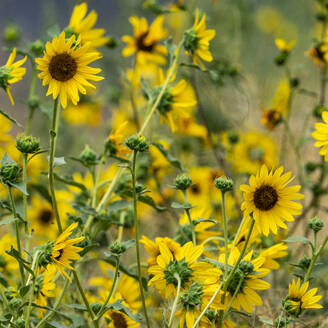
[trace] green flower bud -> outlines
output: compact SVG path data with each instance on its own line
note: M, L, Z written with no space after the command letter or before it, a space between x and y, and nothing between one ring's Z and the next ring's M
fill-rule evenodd
M29 108L33 110L37 108L39 108L40 102L40 100L38 96L31 96L28 100L28 104Z
M13 297L15 298L12 298L9 302L10 307L14 309L19 309L21 307L22 303L22 302L19 298Z
M287 314L294 317L298 317L301 313L302 311L301 304L300 300L291 300L288 296L286 299L282 301L282 304L284 309Z
M8 184L15 183L19 182L21 175L21 168L15 163L4 163L0 169L0 179L2 183L8 185Z
M254 271L254 267L253 263L246 261L241 261L238 267L245 275L252 273L253 269Z
M233 181L230 179L226 177L219 177L215 179L214 182L215 187L223 192L231 191L233 188Z
M324 227L324 223L323 222L320 218L316 217L314 217L308 221L308 227L314 231L315 232L319 232Z
M325 111L327 111L327 108L325 106L321 105L319 105L319 104L315 106L312 113L314 117L315 117L319 119L323 118L322 117L322 113Z
M96 314L99 312L102 307L102 304L98 302L95 302L90 305L93 312Z
M231 132L231 130L228 134L229 142L232 144L236 144L239 140L239 134L235 132Z
M25 326L25 320L23 318L19 318L15 321L15 325L19 328L24 328Z
M105 141L105 152L108 157L115 156L117 153L117 147L115 143L110 139L109 139Z
M114 255L117 256L119 256L126 251L126 245L118 241L116 241L112 243L112 244L109 248L110 252Z
M207 309L205 313L205 315L211 323L215 323L218 317L218 312L216 310L212 309Z
M186 51L192 54L196 51L199 45L199 37L197 36L197 32L192 28L184 32L183 46Z
M134 151L143 152L144 152L148 151L149 147L149 145L144 136L133 135L133 136L128 137L125 143L128 148Z
M108 40L105 45L107 45L105 46L111 49L115 49L113 48L117 47L118 43L116 39L113 37L109 36L108 39Z
M286 51L282 51L279 55L275 57L274 61L277 66L281 66L285 64L288 58L289 54L290 53Z
M20 29L18 25L14 24L9 24L5 29L3 35L4 39L8 42L12 42L17 41L20 37Z
M192 184L192 180L189 175L183 174L182 175L178 175L175 180L174 184L176 189L181 190L185 190L189 188Z
M92 166L97 164L97 154L87 145L86 145L83 151L80 153L79 158L83 163L84 166Z
M289 82L292 88L295 88L299 86L300 82L298 78L291 78Z
M304 257L300 259L298 263L299 266L305 271L307 271L309 267L311 262L311 258L307 257Z
M48 264L50 264L53 262L51 257L52 253L53 246L53 242L49 242L47 243L36 248L35 248L33 253L35 254L36 251L40 251L39 258L39 266L46 268Z
M323 22L327 21L328 18L326 13L324 12L318 12L316 15L316 19L319 21Z
M36 56L38 57L41 56L44 50L44 44L41 40L37 40L32 43L31 42L30 48L31 52Z
M32 154L37 152L40 148L40 144L39 139L36 138L32 136L19 136L16 140L16 147L21 153L26 154Z
M317 167L317 164L313 162L307 162L305 166L305 167L307 173L311 173L315 171Z

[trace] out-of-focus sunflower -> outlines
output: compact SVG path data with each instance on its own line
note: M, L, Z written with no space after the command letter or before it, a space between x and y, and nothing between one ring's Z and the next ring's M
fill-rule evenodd
M166 63L165 55L167 55L167 50L165 46L160 44L158 44L168 36L168 32L163 26L164 16L158 16L149 27L146 18L139 18L134 16L129 19L132 26L133 26L134 34L133 36L126 35L121 38L126 43L127 43L126 47L122 50L122 56L127 57L136 54L136 60L137 64L142 65L146 64L150 62L162 65Z
M17 269L18 271L18 262L11 256L6 253L6 250L9 251L13 245L14 248L16 244L16 238L9 233L5 233L7 234L2 235L0 239L0 272L2 273L7 277L13 276L16 272Z
M46 42L46 49L42 58L36 58L35 60L38 65L38 69L42 71L38 76L43 80L43 85L49 84L47 95L53 94L53 100L59 96L62 107L66 108L68 98L76 106L80 99L79 93L86 94L86 87L95 89L95 86L88 81L99 81L104 78L97 75L102 69L89 67L88 64L102 57L99 52L90 50L90 43L81 44L81 36L77 40L74 34L67 41L65 32L62 32L59 37L55 36L52 42Z
M317 140L316 141L314 145L316 147L320 147L319 155L324 156L325 161L328 161L328 112L324 111L322 114L322 120L325 122L320 122L315 124L315 128L316 130L312 133L312 137Z
M104 36L107 30L100 28L93 28L96 23L98 17L97 13L93 10L86 16L88 7L86 3L82 3L75 6L73 10L68 29L65 31L69 37L71 33L74 34L78 37L80 35L82 44L89 42L92 48L96 48L101 46L107 43L109 39Z
M14 105L14 101L10 91L10 86L15 83L19 82L22 79L26 72L26 68L22 67L21 67L25 62L27 57L26 56L22 59L16 62L14 62L16 55L16 48L14 48L9 57L5 65L0 67L0 87L3 88L8 95L12 104L13 105Z

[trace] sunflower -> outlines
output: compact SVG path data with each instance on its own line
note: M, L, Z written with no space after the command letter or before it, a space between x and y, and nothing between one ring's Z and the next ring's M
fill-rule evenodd
M228 158L233 162L233 167L236 172L241 173L256 174L260 168L264 163L267 167L271 168L275 166L277 162L277 147L274 141L270 137L260 133L253 131L240 135L239 141L234 146L231 153Z
M270 109L263 108L262 111L261 124L263 124L268 130L272 131L278 124L282 122L282 113L274 108Z
M193 246L192 242L189 242L178 249L176 255L173 254L165 243L159 243L160 254L157 258L157 265L151 266L148 270L149 274L154 275L149 282L149 286L154 285L160 294L163 294L165 298L176 295L176 289L178 282L174 274L178 274L181 280L181 288L185 288L193 282L208 284L215 283L220 273L218 269L214 268L211 264L200 261L196 262L199 257L201 256L204 251L204 246Z
M253 251L250 251L247 255L243 257L242 261L240 262L229 283L226 290L225 304L229 304L232 297L236 291L238 286L240 285L239 291L237 291L237 295L232 303L232 307L238 311L242 308L246 311L250 313L253 311L253 305L260 306L263 304L261 298L255 290L264 290L270 288L270 284L267 282L261 279L262 278L270 273L270 270L262 267L266 259L262 257L258 257L252 260L253 255ZM229 266L233 267L240 255L238 248L234 248L230 253L228 260ZM223 263L225 262L225 255L223 252L219 257L219 261Z
M181 117L190 117L192 114L194 109L197 104L196 96L194 90L191 85L184 80L180 80L178 83L173 86L167 88L162 96L157 108L161 116L167 123L171 127L172 132L176 132L176 121ZM161 85L164 83L165 79L163 71L161 69L159 80L159 86L154 88L152 91L152 98L155 100L161 91Z
M316 129L312 134L313 138L317 140L316 141L314 145L316 147L321 147L320 151L319 152L320 155L324 156L325 161L328 161L328 112L326 111L325 110L322 114L322 120L325 122L320 122L315 124L315 129Z
M186 52L191 54L193 59L193 64L203 66L202 59L210 63L213 59L212 55L209 49L209 41L215 37L216 31L213 29L206 30L206 16L205 12L200 20L199 10L197 7L195 19L193 27L185 32L184 39L184 48Z
M280 268L280 266L276 259L285 257L289 254L288 253L287 251L288 247L285 243L279 243L260 251L259 256L265 258L265 261L261 267L266 268L271 270L275 270Z
M88 7L86 3L81 3L80 5L76 5L73 10L68 29L66 31L67 34L74 34L81 37L82 45L90 41L91 48L96 48L101 46L107 43L109 39L103 35L106 33L105 29L95 29L93 28L96 23L98 14L93 10L86 16Z
M289 42L283 39L279 38L277 38L276 40L275 38L275 43L278 49L283 52L290 52L295 45L295 40L289 41Z
M13 275L16 270L18 270L18 263L15 259L15 258L11 256L6 253L6 249L8 252L12 246L16 245L16 239L11 234L7 233L7 234L1 236L0 241L0 272L4 274L7 277Z
M83 248L75 246L74 245L82 241L86 237L82 236L77 238L69 239L68 238L72 233L73 230L77 227L78 223L76 222L68 227L57 239L54 244L52 250L51 258L57 270L64 276L70 279L68 275L64 269L67 268L71 270L75 269L71 266L72 260L78 260L81 256L77 253L82 252Z
M80 100L79 93L86 94L86 87L95 89L95 86L87 80L99 81L104 78L97 75L102 69L89 67L88 64L102 57L98 52L90 51L90 43L81 44L81 36L77 40L74 34L67 40L64 32L62 32L59 37L55 36L52 42L47 42L43 58L36 58L35 60L38 65L38 69L42 71L38 76L43 80L43 85L49 84L47 95L53 94L53 100L60 96L60 101L63 108L67 107L67 99L70 99L75 106Z
M315 64L319 66L323 66L327 64L327 46L322 42L317 43L315 46L308 50L306 54L314 60Z
M249 180L249 185L241 185L240 188L244 194L244 200L241 206L242 211L246 217L250 216L252 214L255 221L255 228L267 237L270 231L275 234L277 234L278 227L287 228L285 221L292 221L294 220L293 216L301 213L302 205L293 201L301 199L305 196L297 192L301 189L299 185L291 186L287 186L293 179L291 176L291 172L283 173L283 167L279 167L278 169L269 171L264 164L256 176L251 176Z
M304 309L318 309L322 308L322 305L316 303L323 297L319 295L315 295L319 288L315 288L308 290L309 285L309 281L304 282L301 286L301 281L299 277L296 284L294 279L290 285L289 283L289 293L287 297L283 302L284 307L287 313L297 317L301 314Z
M123 123L119 125L117 129L116 129L109 135L107 140L106 143L106 150L108 154L108 156L115 156L124 157L127 153L131 152L130 151L124 144L124 140L125 140L127 136L125 127L128 125L128 121L124 121Z
M14 105L14 101L10 91L10 85L18 82L22 79L26 72L26 68L20 67L21 66L25 63L27 56L26 56L22 59L14 63L14 62L16 55L16 48L14 48L9 57L5 65L0 67L0 87L2 87L8 95L12 104L13 105Z
M136 61L138 65L144 65L149 63L149 62L161 65L164 65L166 62L165 55L167 55L167 50L165 46L160 44L158 44L168 36L168 32L163 26L164 16L158 16L149 27L146 18L139 18L134 16L129 18L130 23L133 27L134 33L134 37L126 35L121 38L127 45L122 52L122 56L127 57L136 54Z

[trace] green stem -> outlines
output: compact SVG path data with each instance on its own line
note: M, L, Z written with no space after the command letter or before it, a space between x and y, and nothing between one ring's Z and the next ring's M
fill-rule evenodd
M309 280L315 263L317 260L317 259L321 253L324 249L328 241L328 237L327 235L319 249L314 253L311 260L310 265L305 276L304 281L305 282Z
M138 273L138 277L140 292L142 300L142 304L145 317L146 321L147 327L150 328L150 324L147 312L145 299L143 286L142 283L142 277L140 256L139 235L139 226L137 210L137 203L136 182L136 165L137 151L133 151L132 168L132 186L133 192L134 214L134 225L135 231L136 251L137 261Z
M195 230L194 223L193 225L192 219L190 214L190 210L188 207L185 211L187 215L191 230L192 238L193 245L196 246L197 244ZM183 190L184 198L185 205L186 204L188 204L188 202L186 190Z
M119 274L119 270L120 258L118 257L116 257L116 266L115 270L114 279L111 288L107 297L101 308L95 318L94 321L99 321L99 320L106 311L105 308L112 296L116 287L117 281Z
M180 294L181 284L181 280L178 274L176 274L174 275L178 282L177 291L176 297L173 304L169 321L168 327L171 328L173 323L174 314L175 314L179 298Z
M23 195L23 210L24 208L23 214L23 218L25 222L24 224L25 228L25 233L27 237L28 233L28 229L27 210L27 196L24 192ZM27 156L29 156L25 153L24 152L23 159L23 182L26 186L27 189Z
M225 197L225 192L221 190L222 202L222 209L223 225L224 231L225 249L225 263L224 280L227 276L228 272L228 240L227 221L226 216Z
M225 241L224 240L224 238L217 236L213 236L211 237L210 237L203 241L201 245L205 245L209 242L213 240Z
M64 296L65 294L66 296L66 290L69 284L69 280L67 278L64 285L64 286L60 295L56 301L51 312L48 312L37 325L35 328L40 328L49 320L54 316L55 312L59 306Z
M37 71L34 63L33 61L32 68L32 75L31 79L29 95L29 99L30 99L34 96L37 77ZM29 135L30 130L35 110L35 108L29 106L29 112L28 119L26 123L25 130L25 135Z
M58 229L59 233L63 231L59 215L56 198L55 194L54 181L54 162L56 147L56 143L58 128L59 118L58 97L57 97L54 102L53 113L52 123L52 127L50 131L50 147L49 168L49 172L48 174L50 191L53 209L54 211Z
M8 190L11 204L13 212L15 223L15 231L16 235L17 249L20 256L22 259L21 243L19 230L19 226L17 213L15 203L13 198L11 186L8 185ZM25 282L25 278L24 269L22 264L19 260L19 266L21 278L22 287L23 286Z
M15 318L15 314L11 308L9 303L4 293L3 288L4 287L0 286L0 294L2 298L3 302L5 305L8 311L9 311L13 318L14 316Z
M25 324L25 328L29 328L30 326L29 322L30 320L30 316L32 303L34 296L35 285L37 276L38 264L39 261L40 251L37 251L33 259L32 266L32 270L34 270L34 275L31 289L30 290L29 301L26 314Z

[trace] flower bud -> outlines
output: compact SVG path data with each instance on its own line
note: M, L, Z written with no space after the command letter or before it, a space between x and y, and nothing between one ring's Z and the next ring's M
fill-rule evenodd
M9 302L10 307L14 309L17 309L21 307L22 303L22 302L19 298L13 297L15 298L12 298Z
M311 262L311 258L307 257L304 257L300 259L298 263L298 267L299 266L305 271L307 271L309 267Z
M116 155L118 150L116 144L111 139L107 139L105 142L105 152L108 157L114 156Z
M41 40L37 40L32 43L31 42L30 48L31 52L36 56L38 57L41 56L44 50L44 44Z
M245 275L248 274L249 274L254 270L254 266L251 262L245 261L241 261L238 267Z
M327 108L324 106L319 104L315 106L312 113L314 117L315 117L319 119L323 118L322 117L322 113L325 111L327 111Z
M232 132L232 131L228 133L229 142L232 144L236 144L239 140L239 134L235 132Z
M23 318L19 318L15 321L15 325L19 328L24 328L25 326L25 320Z
M188 175L184 174L180 175L178 175L175 180L174 184L176 189L181 190L185 190L189 188L192 184L192 180Z
M300 82L298 78L291 78L289 82L292 88L295 88L299 86Z
M314 231L316 233L320 231L324 227L324 223L323 222L320 218L316 217L314 217L308 221L308 227Z
M107 45L105 46L111 49L115 48L117 45L118 44L116 39L115 38L110 36L109 38L108 36L108 40L105 45Z
M219 177L215 179L214 182L215 187L223 192L231 191L233 188L233 181L230 179L226 177Z
M192 54L193 53L194 53L198 46L199 39L198 38L197 33L193 28L184 32L183 46L186 51Z
M6 41L8 42L12 42L17 41L20 37L20 29L18 25L14 24L10 24L5 28L3 36Z
M307 173L311 173L315 171L317 167L317 164L313 162L307 162L305 166L305 167Z
M36 248L35 247L34 254L36 251L40 251L39 258L39 266L46 268L48 264L52 263L52 259L51 254L52 256L53 243L51 242L49 242L47 243Z
M91 304L91 308L94 313L97 314L100 310L102 308L102 304L98 302L95 302Z
M83 151L80 153L79 158L83 163L86 166L92 166L96 164L97 162L97 154L87 145L86 145Z
M134 135L129 137L128 137L125 143L128 148L134 151L143 152L144 152L148 151L149 147L149 145L144 136Z
M110 252L115 256L119 256L126 251L126 245L118 241L116 241L112 243L112 244L109 248Z
M290 53L286 51L282 51L278 56L276 56L274 60L276 65L279 66L281 66L285 64L288 58L289 54Z
M29 108L33 110L39 107L40 103L40 100L38 96L31 96L28 100L28 104Z
M26 154L32 154L37 152L40 148L40 144L39 139L36 138L32 136L19 136L16 140L16 147L21 153Z
M0 179L3 184L7 184L7 185L11 183L15 183L19 182L21 174L21 168L15 163L4 163L0 169Z

